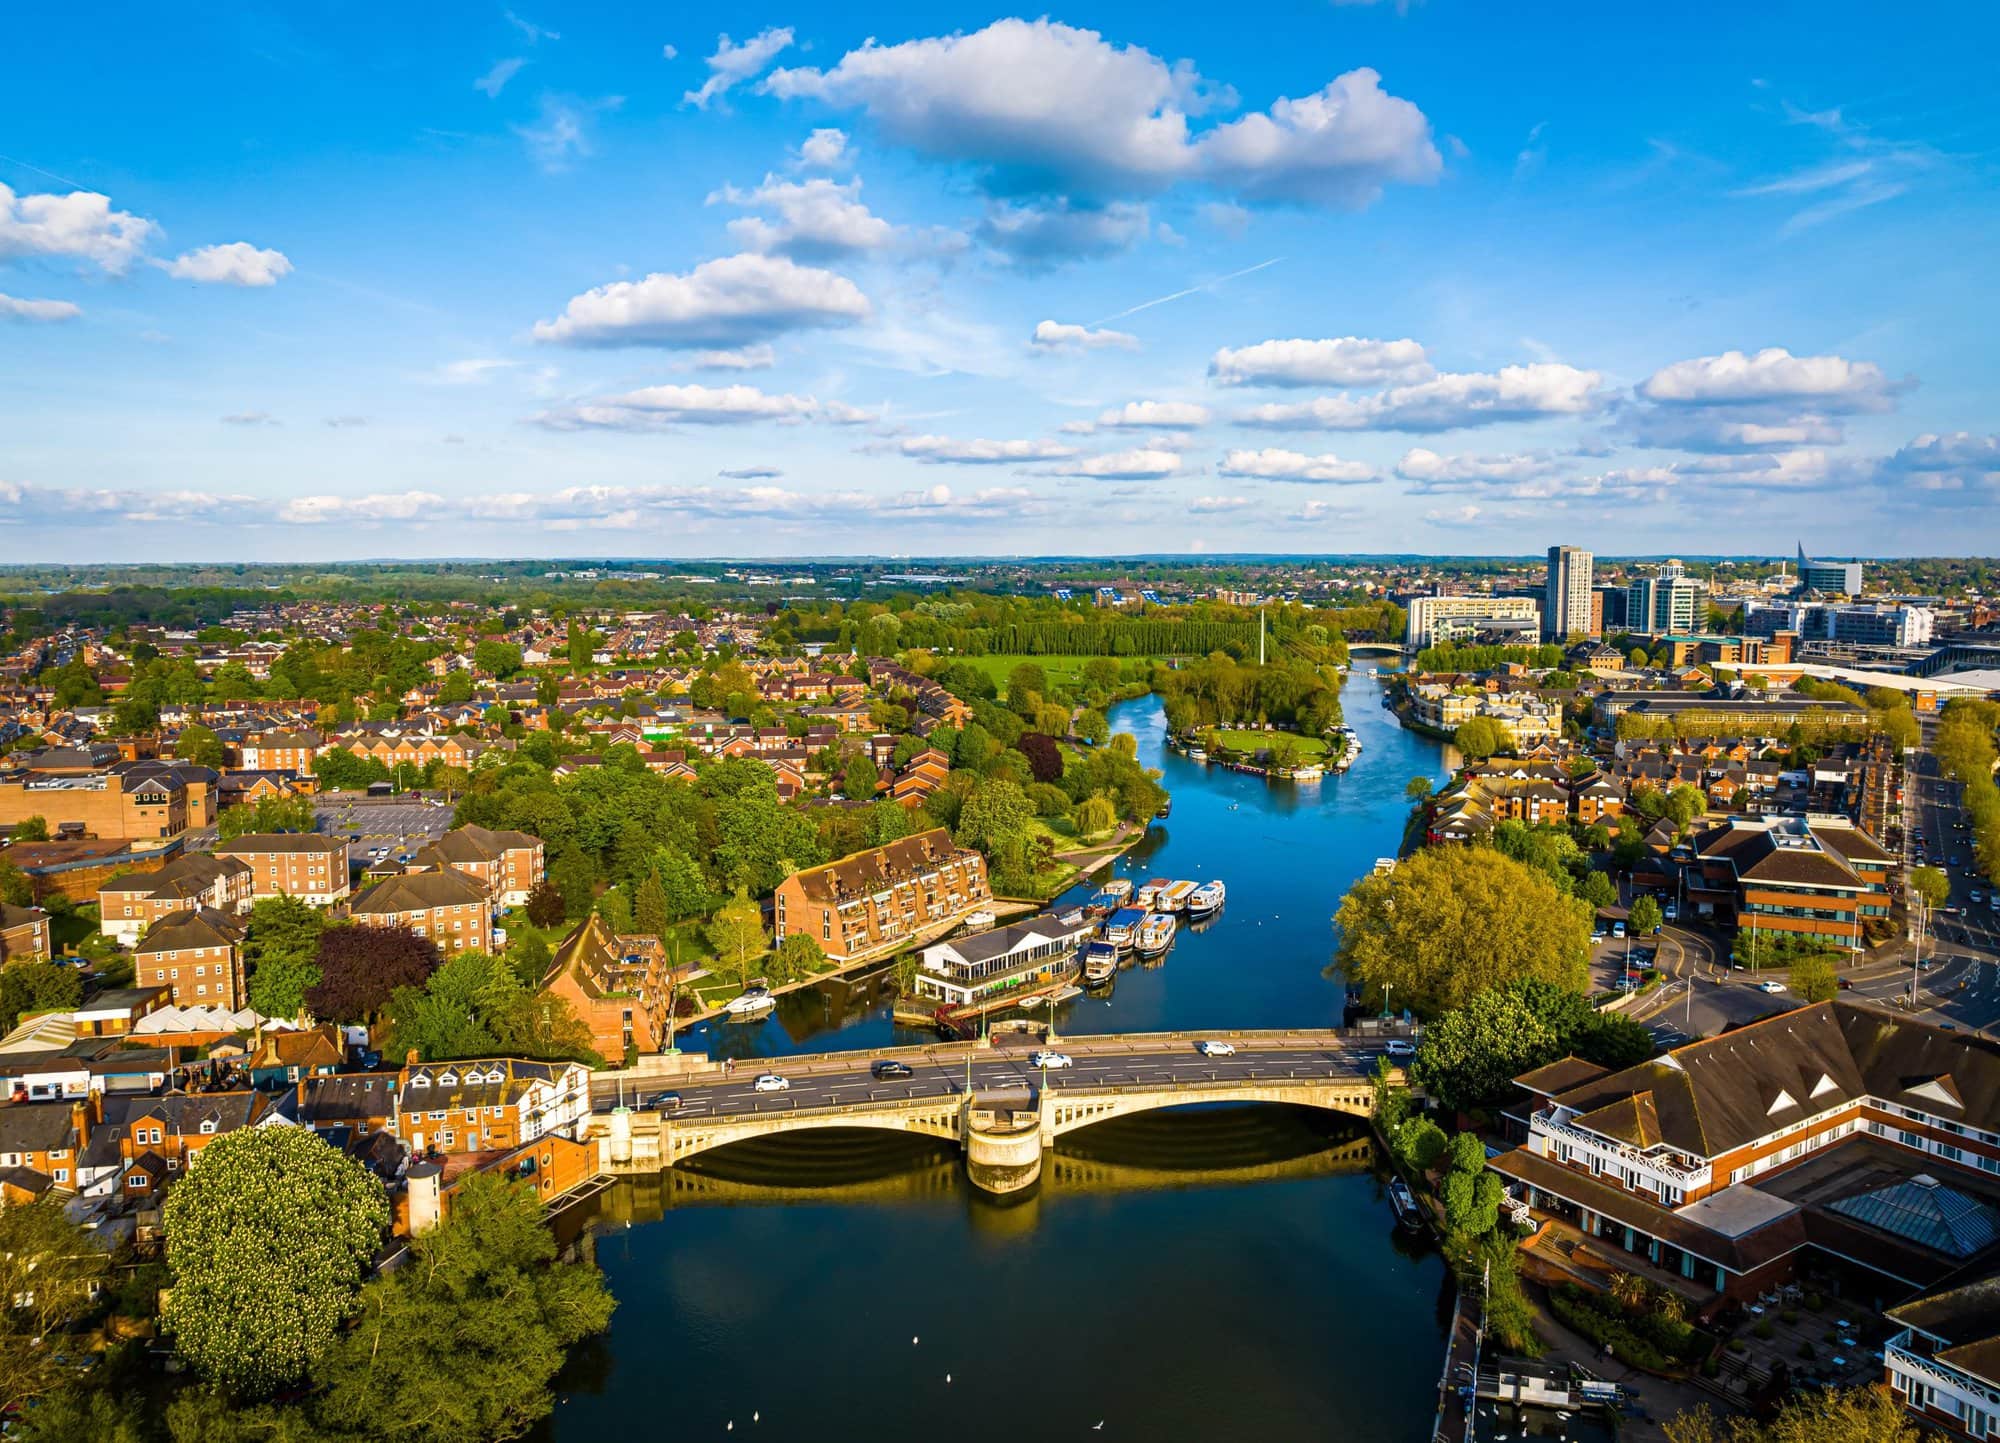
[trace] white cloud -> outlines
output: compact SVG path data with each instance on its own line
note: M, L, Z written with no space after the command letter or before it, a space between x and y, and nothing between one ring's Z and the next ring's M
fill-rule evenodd
M1067 466L1051 470L1049 474L1106 480L1157 480L1180 474L1183 465L1182 458L1176 451L1154 448L1142 448L1088 457Z
M1946 435L1926 434L1918 436L1883 462L1882 469L1889 476L1920 491L1956 492L1979 489L2000 490L2000 435L1978 435L1962 431Z
M1181 430L1197 428L1207 424L1213 418L1209 409L1198 404L1185 402L1133 401L1121 407L1104 410L1097 419L1096 426L1113 429L1160 429Z
M801 165L814 168L833 169L843 164L848 158L848 135L839 128L816 128L798 148L798 160Z
M1219 514L1248 509L1253 504L1249 498L1237 496L1198 496L1189 500L1187 507L1188 512L1196 515Z
M1099 208L1075 205L1064 199L1044 204L990 203L976 231L977 239L1027 271L1042 269L1073 260L1105 257L1125 251L1146 235L1150 223L1147 207L1118 201Z
M1285 449L1265 448L1256 450L1237 449L1227 452L1218 471L1223 476L1309 484L1363 484L1380 479L1376 469L1366 463L1326 453L1315 456Z
M223 424L243 427L274 426L280 424L270 413L262 411L250 411L228 414L220 418Z
M465 385L482 383L494 374L519 366L520 362L499 358L468 358L444 364L426 378L435 383L451 385Z
M959 439L940 435L924 435L900 440L895 449L902 455L929 464L983 465L1065 459L1075 456L1075 449L1052 441L1020 439L995 440L980 438Z
M292 264L284 254L274 249L260 249L244 242L208 246L186 252L170 262L160 263L170 276L203 284L223 284L251 288L269 287L293 270Z
M440 519L436 514L446 505L445 498L434 493L412 491L400 493L380 493L349 497L322 495L300 497L281 503L274 518L283 524L302 525L349 524L370 525L387 521L410 522Z
M1351 523L1361 518L1362 513L1352 508L1340 506L1333 502L1315 499L1306 501L1296 510L1287 518L1297 523L1314 524L1329 522Z
M530 45L538 43L543 39L559 41L562 35L520 16L510 9L504 9L503 14L507 21L519 31Z
M588 102L567 95L545 94L539 99L539 119L534 125L512 127L540 168L552 174L567 169L572 161L592 155L595 148L594 125L598 112L618 110L623 104L623 96L609 96Z
M1171 66L1141 47L1113 45L1096 32L1045 20L1002 19L976 32L884 45L871 41L828 68L779 69L763 85L780 98L809 98L866 112L889 138L933 157L975 165L995 194L1066 193L1097 198L1154 194L1182 180L1203 179L1240 196L1269 200L1367 203L1388 180L1432 180L1442 167L1421 110L1382 91L1375 71L1352 70L1305 98L1281 98L1266 111L1195 134L1188 121L1236 99L1226 87L1213 87L1185 60Z
M1806 445L1838 445L1846 439L1843 425L1836 420L1813 414L1771 415L1770 419L1755 419L1739 407L1645 408L1628 418L1627 431L1638 445L1699 451L1750 451ZM1765 408L1751 407L1753 413Z
M715 349L698 351L692 358L692 364L699 369L723 371L744 371L768 369L775 364L775 350L768 344L759 343L732 349Z
M678 424L723 425L766 421L795 422L819 417L823 408L813 397L765 392L756 387L740 383L723 387L695 385L659 385L543 413L534 419L540 424L554 430L602 429L645 430Z
M18 322L53 322L77 318L82 314L81 308L72 302L50 299L22 299L0 293L0 320L10 320Z
M667 43L662 45L662 57L667 60L672 60L677 58L679 53L677 46L671 43Z
M1486 513L1480 506L1468 503L1454 508L1428 510L1423 518L1433 526L1448 528L1464 528L1480 526Z
M120 274L126 271L158 230L153 221L111 208L108 196L79 190L64 194L19 194L0 183L0 260L29 256L71 257L92 261L109 273Z
M1198 207L1198 214L1206 223L1232 238L1240 238L1247 232L1252 214L1243 206L1230 202L1207 202Z
M1119 331L1045 319L1037 323L1030 342L1031 347L1045 353L1079 350L1083 351L1109 348L1138 349L1139 343L1135 335Z
M615 282L572 298L561 317L535 324L533 334L538 341L593 347L650 346L681 348L735 348L798 329L846 326L869 318L870 302L849 279L825 270L801 266L786 258L746 253L702 263L686 275L655 273L638 282Z
M708 205L723 202L741 207L765 209L775 213L775 222L758 217L743 217L729 222L727 230L736 241L750 250L818 259L879 249L893 242L896 228L872 213L858 199L862 183L858 177L841 183L820 176L796 183L767 175L761 186L747 192L728 185L706 197Z
M1246 347L1218 349L1211 360L1208 374L1214 383L1227 386L1371 386L1423 380L1435 374L1422 345L1410 339L1388 341L1353 337L1313 340L1270 340Z
M768 27L752 38L738 45L725 33L718 35L718 49L706 62L711 73L700 89L684 93L683 103L704 109L713 101L740 83L758 75L785 49L793 43L794 33L790 27Z
M1736 350L1674 363L1656 372L1637 388L1644 399L1672 405L1730 405L1783 402L1808 404L1818 410L1883 410L1895 389L1877 365L1833 356L1794 356L1783 347L1770 347L1751 355Z
M526 65L527 61L521 57L510 57L497 62L482 76L473 82L473 88L481 91L491 98L497 98L510 80Z
M1466 485L1519 483L1537 480L1551 475L1557 468L1551 457L1535 453L1496 455L1443 455L1426 448L1412 448L1400 459L1395 468L1398 478L1419 483L1414 494Z
M1600 374L1550 362L1506 367L1496 373L1441 373L1434 378L1355 399L1347 396L1320 397L1306 403L1259 405L1238 419L1242 424L1273 429L1371 430L1433 432L1502 422L1591 413L1601 405Z

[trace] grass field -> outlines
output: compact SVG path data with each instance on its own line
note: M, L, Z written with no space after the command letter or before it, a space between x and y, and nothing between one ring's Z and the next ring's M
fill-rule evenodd
M1095 658L1086 656L1035 656L995 654L983 656L955 656L948 658L948 662L965 664L983 672L993 680L997 688L1004 691L1009 673L1021 663L1032 663L1041 667L1051 683L1073 688L1077 685L1084 665ZM1112 658L1124 664L1131 664L1135 658Z
M1301 759L1315 759L1323 756L1328 750L1327 743L1321 738L1284 732L1276 732L1224 729L1218 731L1217 736L1224 747L1251 757L1283 738L1294 744Z

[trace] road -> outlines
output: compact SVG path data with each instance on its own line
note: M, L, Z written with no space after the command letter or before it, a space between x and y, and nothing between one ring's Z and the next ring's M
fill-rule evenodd
M1961 803L1961 786L1941 776L1935 757L1921 751L1908 769L1906 805L1913 818L1907 844L1912 864L1920 852L1927 856L1928 864L1945 870L1952 884L1949 904L1935 920L1936 954L1941 959L1954 955L1990 959L2000 958L2000 911L1994 908L1990 880L1979 877L1973 865L1971 825ZM1975 904L1970 894L1979 891L1982 899Z
M643 1081L636 1095L629 1080L624 1085L625 1104L646 1107L662 1092L677 1092L682 1099L676 1118L721 1117L962 1094L966 1085L968 1055L974 1091L1036 1087L1043 1073L1030 1063L1033 1047L984 1049L943 1046L878 1053L832 1053L770 1061L763 1070L787 1078L787 1092L758 1093L754 1087L759 1071L748 1066L731 1073ZM1047 1085L1053 1090L1132 1084L1294 1077L1369 1078L1384 1052L1380 1039L1293 1044L1240 1041L1235 1056L1206 1057L1188 1040L1160 1039L1158 1045L1135 1048L1130 1040L1081 1038L1057 1042L1056 1049L1072 1059L1072 1066L1047 1072ZM911 1078L879 1080L870 1075L870 1064L887 1055L913 1066ZM593 1080L591 1097L596 1111L607 1111L621 1100L618 1081Z

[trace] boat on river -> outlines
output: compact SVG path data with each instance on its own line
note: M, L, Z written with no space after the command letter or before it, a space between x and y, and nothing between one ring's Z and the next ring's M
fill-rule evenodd
M1293 781L1303 783L1317 782L1324 777L1324 767L1314 762L1295 767L1290 774Z
M1186 905L1187 899L1196 889L1196 884L1190 881L1172 881L1155 899L1154 905L1157 910L1173 913L1182 911Z
M1098 939L1088 943L1085 949L1082 971L1085 982L1090 985L1100 985L1111 980L1117 970L1117 949L1109 941Z
M776 1008L776 997L765 988L751 987L723 1004L723 1012L731 1021L744 1021L759 1020L768 1015Z
M1109 915L1124 906L1133 889L1129 879L1115 878L1106 883L1103 888L1093 895L1083 909L1087 917L1101 918Z
M1103 936L1120 954L1129 951L1136 945L1138 929L1148 914L1141 908L1124 908L1114 913L1104 922Z
M1175 919L1165 912L1153 912L1146 917L1137 930L1134 945L1135 949L1142 958L1153 958L1163 955L1172 943L1176 927Z
M1204 763L1209 759L1204 748L1196 746L1188 748L1187 757L1190 761Z
M1049 994L1048 999L1051 1004L1060 1004L1072 1000L1076 997L1083 995L1083 988L1072 983L1064 986Z
M1220 910L1226 898L1226 888L1221 880L1213 880L1197 887L1188 895L1184 909L1186 915L1192 920L1205 918Z
M1159 897L1172 884L1169 878L1152 878L1143 883L1133 895L1132 905L1142 909L1151 909L1157 906Z
M1422 1211L1406 1183L1400 1178L1392 1178L1387 1189L1390 1201L1399 1225L1410 1230L1420 1229L1425 1224Z

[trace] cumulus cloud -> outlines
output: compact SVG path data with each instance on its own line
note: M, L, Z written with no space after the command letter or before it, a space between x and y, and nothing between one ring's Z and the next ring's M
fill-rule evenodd
M389 522L403 523L436 519L435 514L447 505L445 498L434 493L412 491L396 493L380 493L355 496L316 495L293 498L278 505L274 519L283 524L312 526L328 524L367 525Z
M1272 429L1372 430L1434 432L1496 423L1591 413L1602 405L1601 374L1555 363L1509 366L1495 373L1441 373L1432 379L1357 398L1344 395L1323 397L1299 404L1272 404L1255 407L1239 418L1241 424Z
M768 27L752 38L738 45L725 33L718 35L718 50L706 60L710 73L701 88L684 93L683 103L702 109L737 85L758 75L784 50L793 43L794 33L790 27Z
M1030 342L1031 347L1040 352L1049 353L1113 348L1138 349L1139 344L1135 335L1106 328L1096 328L1046 319L1037 323Z
M526 65L527 61L521 57L512 57L498 61L483 75L473 82L473 88L481 91L491 98L497 98L510 80Z
M1159 480L1179 474L1183 466L1181 454L1154 446L1087 457L1062 467L1051 469L1047 474L1104 480Z
M1237 496L1197 496L1188 501L1187 510L1192 515L1219 514L1247 509L1253 504L1249 498Z
M1742 407L1644 407L1625 417L1625 430L1634 442L1647 447L1708 452L1750 451L1810 445L1840 445L1845 439L1845 429L1838 420L1815 414L1782 415L1782 407L1772 411L1769 419L1756 419Z
M92 262L108 273L121 274L137 259L158 229L152 221L127 212L114 210L105 195L78 190L65 194L19 194L0 183L0 260L31 256L75 258Z
M694 366L700 369L723 371L746 371L768 369L775 364L775 350L771 345L761 343L730 349L714 349L698 351L691 359Z
M1266 448L1262 449L1234 449L1227 452L1218 470L1222 476L1306 484L1363 484L1380 479L1377 470L1366 463L1343 458L1331 453L1311 455L1285 449Z
M849 325L869 318L871 304L855 284L837 273L799 265L784 257L747 253L705 262L685 275L654 273L639 281L610 283L573 298L560 317L535 324L533 335L537 341L591 347L651 346L696 349L732 349L795 330Z
M1312 340L1270 340L1246 347L1218 349L1211 360L1208 373L1214 383L1227 386L1373 386L1426 380L1435 374L1422 345L1410 339L1388 341L1353 337Z
M160 263L170 276L203 284L223 284L251 288L270 287L293 270L292 264L284 254L274 249L260 249L244 242L208 246L186 252L170 262Z
M825 258L883 248L895 240L895 228L872 212L858 199L862 183L858 177L841 183L820 176L796 183L768 175L757 189L745 191L729 185L707 196L707 204L721 203L771 211L775 219L747 216L728 222L730 236L749 250L810 258Z
M798 148L798 160L801 165L814 168L832 169L844 164L848 155L848 136L841 128L815 128Z
M864 112L894 141L936 158L972 165L994 194L1070 194L1098 199L1155 194L1180 181L1201 179L1240 196L1263 200L1365 204L1389 181L1430 181L1442 167L1421 110L1383 91L1375 71L1355 69L1302 99L1281 98L1267 110L1196 133L1189 121L1235 103L1234 92L1206 81L1187 60L1170 65L1141 47L1115 45L1098 33L1051 21L1003 19L973 33L919 39L885 47L871 40L829 68L778 69L763 87L781 98L805 98Z
M71 302L52 299L30 299L16 298L0 292L0 319L26 323L43 323L75 319L82 314L80 307Z
M896 447L898 453L927 464L984 465L1067 459L1076 455L1074 448L1047 440L1015 439L954 438L941 435L922 435L901 440Z
M1185 402L1136 401L1101 412L1095 424L1099 427L1111 429L1182 430L1199 428L1213 419L1209 409L1198 404Z
M1782 347L1768 347L1752 355L1737 350L1678 362L1660 369L1638 387L1639 396L1661 404L1721 406L1782 403L1802 404L1821 411L1868 411L1885 409L1896 389L1878 366L1833 355L1795 356Z
M1443 455L1426 448L1412 448L1397 462L1394 472L1402 479L1417 483L1414 494L1463 486L1491 484L1514 484L1538 480L1554 473L1558 468L1554 460L1544 453L1522 453L1499 455Z
M1980 489L2000 491L2000 435L1979 435L1963 431L1944 435L1922 434L1884 460L1881 469L1888 477L1922 491L1957 492Z
M649 430L680 424L715 425L741 424L764 421L796 422L820 417L823 407L814 397L768 393L748 384L719 387L696 385L659 385L543 413L533 419L546 428L560 430L602 429Z
M1103 257L1124 252L1147 234L1150 216L1145 206L1118 201L1101 207L1074 205L1067 198L1042 204L990 203L975 233L978 240L1026 271L1044 269L1070 261Z

